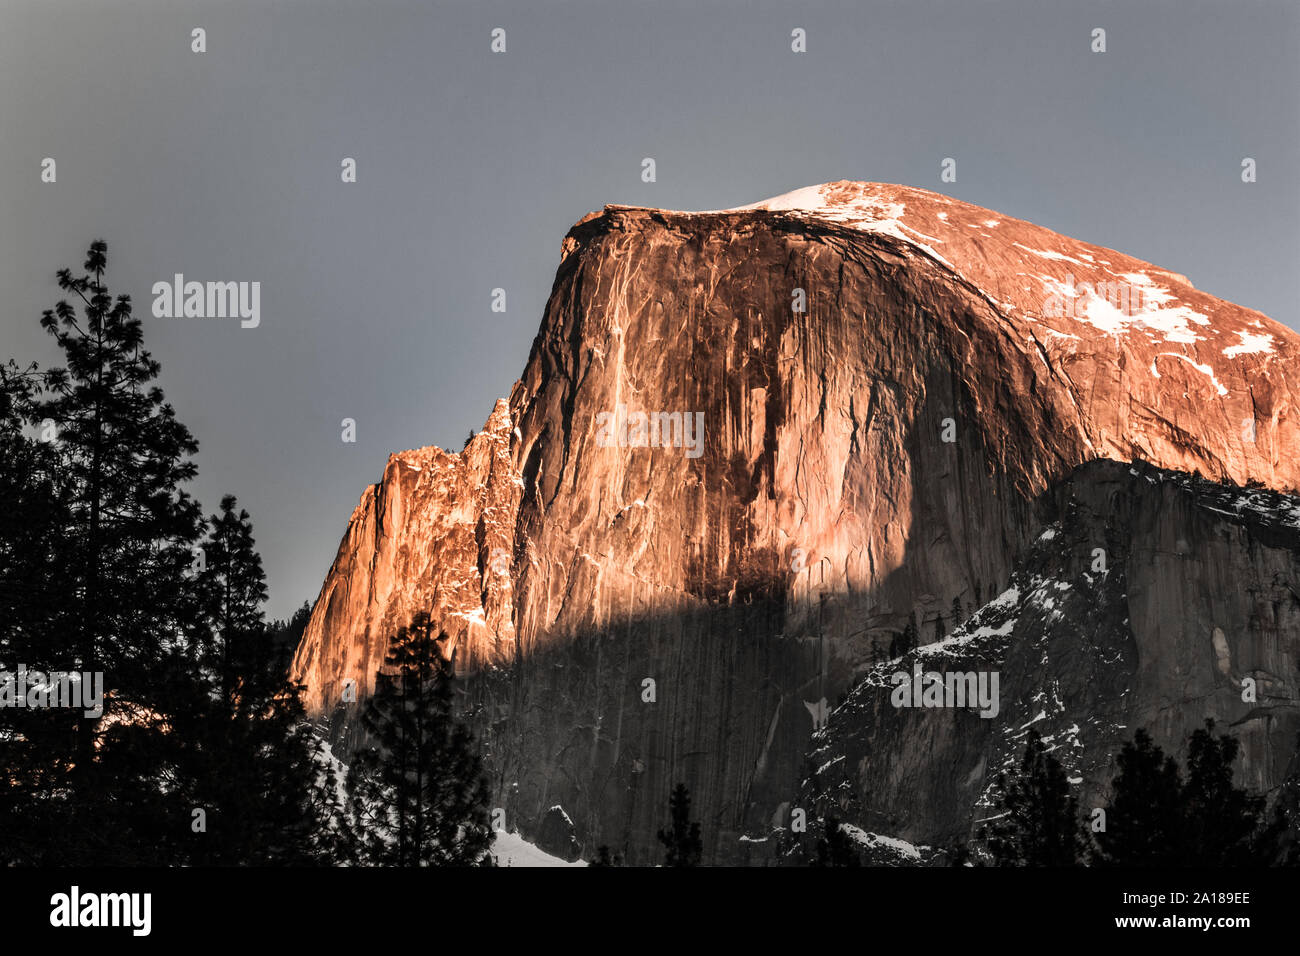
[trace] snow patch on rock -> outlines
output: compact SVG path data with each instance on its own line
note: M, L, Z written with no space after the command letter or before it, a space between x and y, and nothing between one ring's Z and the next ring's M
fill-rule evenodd
M870 849L882 848L890 851L902 859L915 862L922 859L922 850L930 850L928 846L918 847L906 841L891 837L865 831L849 823L840 823L840 829L859 844Z
M514 832L496 831L491 852L498 867L581 867L589 865L583 860L569 862L547 853Z
M1243 329L1236 332L1241 341L1236 345L1226 347L1222 351L1225 356L1231 358L1244 354L1273 353L1273 335L1266 333L1251 333Z

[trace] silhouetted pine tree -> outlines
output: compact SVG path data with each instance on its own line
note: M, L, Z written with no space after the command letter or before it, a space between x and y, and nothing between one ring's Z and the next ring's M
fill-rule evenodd
M272 642L276 647L287 649L290 658L300 642L310 620L312 606L305 601L293 613L289 619L272 622L269 629Z
M493 837L489 822L489 788L470 731L453 713L453 666L443 658L427 614L421 614L393 638L384 669L378 674L375 692L362 710L362 726L372 744L355 754L347 776L349 826L354 857L363 864L392 866L491 865L488 853Z
M38 438L25 434L24 425L35 422L35 397L38 393L38 374L35 365L22 370L12 362L0 367L0 502L0 597L0 659L11 665L21 662L39 668L42 651L67 647L66 632L71 623L66 604L73 597L60 561L71 544L70 484L65 478L57 452L57 441L38 427Z
M1112 784L1113 794L1105 815L1106 829L1094 835L1098 849L1096 859L1098 863L1125 866L1180 866L1185 858L1182 812L1182 785L1178 767L1173 758L1165 755L1144 730L1138 729L1132 742L1126 742L1118 758L1119 773Z
M72 642L76 596L63 561L74 546L69 489L53 443L25 435L23 425L33 420L38 376L34 367L20 369L11 362L0 368L0 528L0 666L13 672L20 664L37 671L64 669L76 658ZM60 861L69 828L65 781L73 762L78 711L61 708L4 707L0 709L0 766L4 782L0 786L0 866Z
M936 616L934 630L934 642L942 641L946 635L946 631L941 613L937 613Z
M238 510L234 496L223 497L220 512L209 517L209 533L202 543L204 566L197 577L203 615L202 629L194 644L199 680L211 690L192 708L180 709L173 726L182 743L181 784L192 810L203 810L205 827L201 832L192 820L188 859L199 864L307 864L327 855L332 792L317 787L318 754L295 686L288 680L285 649L276 647L266 629L261 605L266 597L265 579L247 511Z
M1207 719L1205 727L1194 732L1189 744L1187 778L1184 784L1176 762L1162 752L1141 729L1119 755L1120 772L1113 784L1113 797L1106 813L1106 830L1096 835L1100 863L1123 866L1235 866L1268 861L1276 854L1279 834L1263 824L1264 801L1233 785L1232 763L1240 745L1230 736L1214 737L1214 722Z
M678 783L671 794L669 803L671 820L670 830L658 830L658 838L665 848L664 866L679 867L699 866L702 859L702 842L699 823L690 821L690 793L684 783Z
M824 835L818 839L816 846L816 857L809 865L816 867L861 867L861 859L855 842L842 827L840 821L833 815L824 820Z
M1257 842L1262 826L1265 800L1233 785L1233 764L1239 749L1239 741L1228 735L1214 736L1215 721L1207 718L1204 728L1194 732L1189 743L1186 783L1183 788L1184 823L1190 864L1213 866L1240 866L1260 862L1260 848Z
M102 672L105 697L103 718L83 717L82 708L0 709L0 744L0 863L165 864L198 860L230 862L308 862L330 833L320 827L319 790L304 802L304 786L316 780L297 694L265 637L259 604L266 591L245 515L235 516L231 499L208 544L219 565L199 570L194 551L202 513L182 487L194 476L197 445L153 383L160 368L143 347L141 329L126 295L111 299L105 286L106 243L91 244L82 277L60 270L59 286L80 301L82 311L62 300L41 321L63 351L66 366L38 375L10 364L0 371L0 561L0 664L25 663L30 669ZM206 826L222 828L196 850L197 808L207 812ZM23 435L24 426L36 426L38 439Z
M1080 833L1077 800L1070 792L1066 774L1060 763L1047 751L1037 733L1031 731L1017 773L998 775L997 782L1000 795L994 806L996 819L986 826L984 834L988 849L996 864L1010 866L1073 866L1081 862L1084 845Z
M960 596L954 596L952 603L952 619L954 629L960 626L964 619L962 604Z
M129 296L111 298L103 281L107 245L98 239L89 248L83 277L59 270L58 285L80 301L81 311L65 300L43 314L42 324L63 351L66 366L45 373L42 394L31 403L32 421L50 420L59 432L52 447L66 488L69 528L60 557L71 595L64 669L104 672L105 710L102 718L85 718L76 710L73 767L65 782L77 820L61 845L75 862L166 863L176 846L178 805L158 782L172 775L175 740L167 736L167 709L202 692L185 684L187 677L185 635L191 632L196 609L187 575L201 514L197 505L183 488L197 473L191 458L198 446L154 384L160 366L143 347L140 320L133 318Z
M914 613L908 619L898 643L898 656L903 656L916 648L919 643L919 626L916 621Z

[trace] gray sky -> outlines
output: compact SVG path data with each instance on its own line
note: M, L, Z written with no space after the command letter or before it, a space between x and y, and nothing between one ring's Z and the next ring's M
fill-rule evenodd
M894 182L929 188L1181 271L1199 288L1300 328L1300 110L1300 7L1290 2L899 2L895 3L743 2L244 2L0 0L0 358L55 359L38 317L58 299L55 269L80 266L91 238L108 239L110 291L132 294L169 399L201 443L196 493L209 512L228 490L251 512L277 617L316 595L352 509L391 451L433 443L456 450L520 374L541 317L567 227L606 202L704 209L734 206L836 178ZM241 330L238 320L153 320L151 285L178 272L193 280L261 281L261 327ZM342 157L358 159L358 183L340 183ZM957 158L958 182L939 183L939 162ZM1107 29L1107 53L1089 52L1091 29ZM507 29L507 53L489 52L492 28ZM339 441L343 417L357 419L357 444ZM190 52L191 28L207 29L207 53ZM808 53L790 52L792 28L807 29ZM1258 183L1240 182L1240 160L1258 161ZM640 161L656 158L658 182L641 183ZM492 288L507 289L507 313L490 311ZM40 162L56 159L58 183L40 182Z

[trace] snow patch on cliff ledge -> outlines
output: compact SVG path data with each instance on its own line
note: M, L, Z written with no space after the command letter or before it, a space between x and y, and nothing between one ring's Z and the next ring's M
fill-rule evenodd
M522 868L545 867L581 867L589 865L584 860L569 862L547 853L515 832L496 831L491 853L498 867Z
M800 188L773 198L727 210L717 210L709 212L733 212L754 210L777 211L797 211L812 214L817 218L850 226L858 230L889 235L916 247L950 268L956 268L935 250L930 243L944 244L942 240L918 231L902 222L907 205L889 194L878 184L838 182Z
M1139 331L1151 342L1204 343L1207 336L1237 336L1240 340L1216 348L1229 358L1254 354L1273 358L1276 335L1236 314L1240 309L1199 293L1187 277L1124 254L1062 235L1030 222L1005 217L989 218L990 210L924 189L897 184L841 180L799 188L761 201L728 208L692 211L656 209L646 211L677 216L718 216L757 211L788 214L865 233L891 236L970 283L998 310L1044 326L1054 338L1073 334L1045 316L1045 303L1060 295L1073 300L1070 315L1078 322L1120 339ZM1132 304L1120 308L1099 290L1123 288ZM1030 280L1020 289L1005 288L1005 277L1015 274ZM1096 291L1079 295L1073 288L1076 282L1090 284ZM614 205L606 211L646 208Z

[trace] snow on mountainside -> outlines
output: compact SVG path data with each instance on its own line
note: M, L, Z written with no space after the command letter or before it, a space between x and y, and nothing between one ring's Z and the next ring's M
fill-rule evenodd
M569 862L547 853L523 838L516 832L496 831L491 853L498 867L582 867L588 864L584 861Z
M708 861L769 861L820 713L882 656L913 614L928 634L956 603L978 606L1008 580L1043 531L1040 510L1089 461L1136 462L1234 484L1291 492L1300 487L1300 336L1261 314L1199 292L1180 274L922 189L867 183L831 183L738 209L693 213L611 205L582 219L565 237L552 293L522 376L461 453L426 447L393 455L354 511L293 662L310 710L351 727L342 692L351 679L365 696L392 632L423 610L448 633L501 806L526 838L536 839L552 807L562 805L584 854L605 843L633 864L654 861L668 790L686 779L705 826ZM1176 595L1149 649L1159 659L1186 654L1187 672L1176 686L1149 685L1164 714L1195 707L1179 691L1207 679L1203 623L1237 606L1250 563L1205 538L1196 557L1204 594ZM926 818L910 828L850 819L859 829L924 846L953 831L962 801L914 799L901 786L879 805L886 816L909 807ZM640 413L655 422L700 421L698 449L600 425ZM1275 786L1272 738L1261 730L1255 781ZM1285 634L1258 665L1276 676L1290 652ZM1070 592L1043 592L1042 618L1075 605ZM1085 696L1061 696L1065 715L1083 726ZM915 755L910 788L924 787L931 767ZM1246 515L1233 512L1231 534L1255 534ZM987 730L975 725L961 747L980 747ZM1219 622L1230 657L1240 636ZM1219 504L1250 511L1249 497Z
M841 181L802 188L774 198L726 210L711 210L693 215L720 215L752 211L783 213L897 238L962 276L1004 308L1020 312L1050 336L1074 336L1069 319L1110 334L1137 332L1152 341L1186 345L1209 340L1228 359L1244 355L1273 355L1277 324L1268 318L1198 292L1187 278L1121 253L1066 237L1034 224L924 190L897 185ZM1127 302L1106 294L1116 290L1124 293ZM1056 309L1062 316L1043 315ZM1213 374L1207 365L1202 374Z
M1049 521L1011 575L1011 585L943 638L870 666L812 739L807 762L818 770L803 780L796 803L862 828L871 827L943 848L964 844L992 817L998 775L1018 765L1031 729L1061 764L1083 808L1099 806L1116 771L1116 754L1137 728L1148 729L1181 759L1189 736L1208 716L1236 736L1243 749L1239 773L1252 790L1267 792L1282 782L1296 757L1295 740L1300 727L1300 593L1295 584L1300 549L1300 499L1264 490L1241 489L1158 469L1097 461L1081 467L1045 514ZM898 706L896 675L998 674L1001 706L986 720L969 708ZM787 846L796 859L812 853L808 837ZM908 866L930 861L921 857L880 863ZM1230 580L1240 593L1214 593Z

